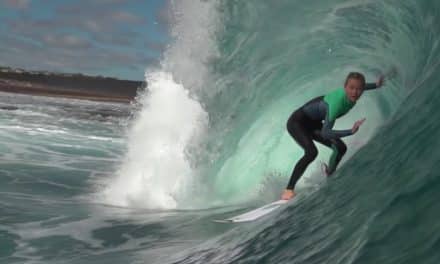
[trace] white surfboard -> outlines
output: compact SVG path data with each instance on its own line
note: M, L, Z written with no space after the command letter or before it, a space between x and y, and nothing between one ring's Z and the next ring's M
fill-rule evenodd
M279 200L263 206L248 212L229 218L222 220L213 220L214 222L225 223L232 223L247 222L256 220L261 217L270 213L275 210L279 208L288 202L288 200Z

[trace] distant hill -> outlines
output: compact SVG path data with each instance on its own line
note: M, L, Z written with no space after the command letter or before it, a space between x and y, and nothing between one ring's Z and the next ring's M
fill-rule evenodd
M0 91L7 92L20 93L36 95L51 96L92 100L120 102L128 102L134 99L137 93L138 89L142 89L146 86L145 82L138 81L124 80L99 76L89 76L81 74L73 74L57 73L42 71L28 71L21 69L16 69L8 67L0 67Z

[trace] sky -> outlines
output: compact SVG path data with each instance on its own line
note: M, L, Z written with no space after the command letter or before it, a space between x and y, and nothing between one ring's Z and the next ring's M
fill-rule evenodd
M156 64L159 60L169 40L168 29L168 10L166 0L32 0L0 0L0 65L29 70L36 70L97 75L133 80L143 80L145 70L148 66Z

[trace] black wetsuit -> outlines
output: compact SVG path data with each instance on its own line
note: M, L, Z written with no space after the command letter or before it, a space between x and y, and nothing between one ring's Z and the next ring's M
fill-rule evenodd
M346 106L346 111L341 112L336 116L330 115L329 104L322 95L309 101L301 107L292 113L287 122L287 129L289 133L304 150L304 154L295 166L288 184L287 189L293 190L297 181L302 175L308 166L316 157L318 152L313 140L333 149L333 153L330 159L328 170L329 174L333 173L345 153L347 148L341 137L352 135L351 129L343 130L332 130L336 118L341 116L347 112L354 104ZM372 83L365 84L364 90L368 90L377 88L376 84Z

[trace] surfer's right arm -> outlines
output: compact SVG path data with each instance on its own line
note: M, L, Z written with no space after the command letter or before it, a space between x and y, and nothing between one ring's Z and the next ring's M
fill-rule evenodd
M371 90L379 88L382 86L385 80L385 75L380 75L375 83L366 83L364 87L364 90Z

